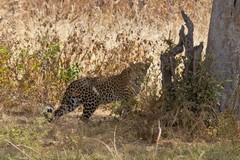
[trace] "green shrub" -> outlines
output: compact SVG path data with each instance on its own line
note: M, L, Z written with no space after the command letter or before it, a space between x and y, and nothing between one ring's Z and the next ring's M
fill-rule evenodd
M60 54L60 43L51 45L46 49L32 53L26 50L12 51L7 48L3 45L0 49L0 83L1 89L5 88L3 91L15 93L20 93L17 98L21 101L27 99L34 101L56 102L61 92L59 91L63 90L68 83L79 78L79 74L82 72L81 67L77 64L70 65L66 65L61 59ZM12 100L10 96L8 101Z

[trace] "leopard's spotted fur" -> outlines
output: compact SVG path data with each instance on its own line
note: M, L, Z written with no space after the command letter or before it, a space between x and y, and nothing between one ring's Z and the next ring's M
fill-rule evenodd
M149 63L144 63L140 62L133 65L131 62L130 66L123 70L120 74L108 77L86 77L75 81L70 84L67 88L63 97L60 107L53 112L52 118L50 118L50 121L57 119L62 116L66 113L74 111L82 103L84 108L82 116L89 119L94 112L100 104L106 104L115 101L120 101L125 100L127 101L131 99L139 93L141 88L141 84L145 76L150 65Z

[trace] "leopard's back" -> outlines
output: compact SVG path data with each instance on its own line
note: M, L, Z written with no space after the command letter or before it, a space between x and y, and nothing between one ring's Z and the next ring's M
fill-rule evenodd
M56 111L55 109L53 116L57 118L68 112L75 110L80 104L84 104L83 117L89 118L96 109L100 104L106 104L115 101L128 100L133 97L137 95L140 91L141 85L146 74L150 64L147 64L139 62L141 63L132 64L121 72L120 74L108 77L88 77L82 78L73 82L68 86L66 90L60 106Z

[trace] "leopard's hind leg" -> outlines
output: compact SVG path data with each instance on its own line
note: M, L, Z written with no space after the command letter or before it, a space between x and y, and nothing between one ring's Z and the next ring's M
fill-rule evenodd
M83 112L82 117L85 119L89 119L96 110L99 104L100 103L86 103L83 105L84 109L83 107Z

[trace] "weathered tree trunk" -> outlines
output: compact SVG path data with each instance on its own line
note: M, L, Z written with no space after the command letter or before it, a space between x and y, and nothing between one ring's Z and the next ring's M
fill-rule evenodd
M223 110L226 108L230 108L237 109L239 115L240 113L240 53L240 0L214 0L212 12L209 32L207 50L207 54L212 55L213 61L213 67L212 72L217 76L220 81L224 83L224 89L221 100L220 105L220 109Z

